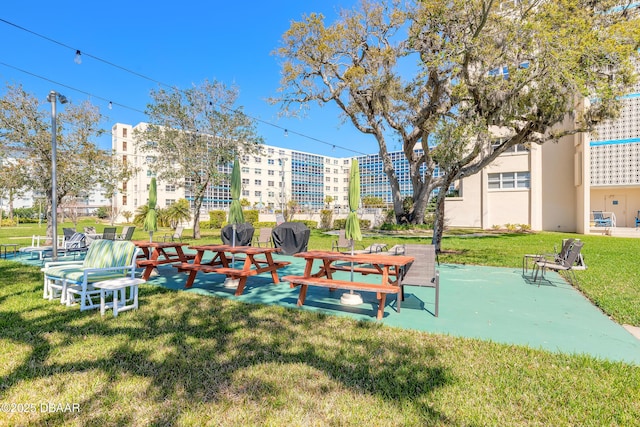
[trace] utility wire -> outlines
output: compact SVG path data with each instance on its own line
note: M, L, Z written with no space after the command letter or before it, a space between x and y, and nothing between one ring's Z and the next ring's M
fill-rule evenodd
M4 62L0 61L0 65L4 66L35 77L66 88L77 92L82 93L88 96L108 102L113 105L119 106L139 113L145 114L145 112L129 106L120 103L114 102L110 100L91 93L56 81L34 73L28 71L11 65Z
M171 89L177 90L184 93L184 91L174 86L162 82L150 77L96 56L36 32L4 19L0 17L0 22L4 23L58 45L66 48L70 50L116 68L146 80ZM365 153L325 141L319 139L290 129L247 114L237 109L233 109L222 105L218 105L222 108L237 114L241 114L253 120L273 127L282 130L286 133L290 133L317 142L324 144L328 146L361 155L368 155ZM102 100L137 112L146 113L135 108L123 105L99 96L93 95L87 92L52 80L2 62L0 64L27 74L61 86Z

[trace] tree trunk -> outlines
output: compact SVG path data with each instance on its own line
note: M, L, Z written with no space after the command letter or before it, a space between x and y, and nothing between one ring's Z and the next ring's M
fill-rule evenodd
M433 232L432 243L436 249L436 253L440 253L441 249L441 242L444 229L445 209L445 194L447 193L441 191L436 200L436 208L433 228Z
M195 198L194 209L193 232L193 238L196 239L200 239L201 237L200 226L200 215L202 203L202 199L201 198Z

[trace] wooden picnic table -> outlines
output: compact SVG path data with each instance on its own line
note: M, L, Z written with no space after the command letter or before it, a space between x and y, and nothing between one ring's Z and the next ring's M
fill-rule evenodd
M238 279L238 285L235 293L236 297L242 294L248 277L270 271L274 284L281 283L276 271L291 263L286 261L275 261L272 253L280 252L280 248L221 245L195 245L188 248L197 251L192 263L184 263L173 266L183 271L190 271L184 287L191 288L198 272L225 274L229 279ZM236 262L242 262L242 268L236 268L232 261L236 255L244 255L244 258L235 258ZM213 257L209 260L203 261L207 252L213 253Z
M185 254L182 247L188 245L188 243L174 242L152 242L145 240L133 241L133 243L143 251L144 257L137 260L137 268L145 267L142 277L144 280L148 280L154 268L163 264L187 263L191 257ZM169 249L174 249L174 251L166 251Z
M297 306L303 306L308 286L328 287L331 291L336 289L355 290L375 292L379 302L377 314L377 318L381 319L384 313L384 307L387 293L401 294L402 268L414 261L413 257L401 255L363 254L352 254L324 251L308 251L293 255L306 260L305 270L302 276L285 276L282 280L290 281L290 287L301 286ZM332 274L336 271L352 271L363 275L376 274L381 276L381 283L368 283L333 279ZM316 260L320 261L320 269L313 274L313 265ZM400 311L400 297L397 301L397 310ZM342 262L339 266L336 262Z

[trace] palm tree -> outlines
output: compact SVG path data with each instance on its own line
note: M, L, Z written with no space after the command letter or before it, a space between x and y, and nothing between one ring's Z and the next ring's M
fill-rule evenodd
M191 216L190 205L188 201L184 199L180 199L167 208L166 217L168 221L171 228L174 229L182 222L187 222L191 220Z
M144 204L139 206L136 210L135 216L133 221L135 225L140 226L142 226L146 217L148 210L148 204Z

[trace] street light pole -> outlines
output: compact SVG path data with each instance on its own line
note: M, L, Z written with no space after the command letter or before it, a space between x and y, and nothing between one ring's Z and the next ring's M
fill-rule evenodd
M284 199L285 193L285 163L287 159L286 157L282 157L281 159L280 157L281 171L281 190L280 188L281 210L281 211L284 216L285 210L285 203Z
M56 160L57 150L57 122L56 111L57 99L62 104L68 103L66 97L52 90L46 99L51 103L51 115L52 131L51 129L52 141L51 170L52 175L51 182L52 216L51 214L52 226L52 257L53 261L57 261L57 168Z

